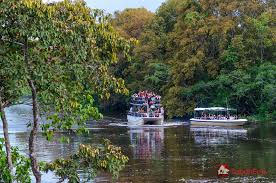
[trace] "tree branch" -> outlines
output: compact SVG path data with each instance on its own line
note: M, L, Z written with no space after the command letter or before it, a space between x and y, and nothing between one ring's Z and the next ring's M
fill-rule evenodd
M0 40L3 42L8 42L22 46L24 46L24 44L20 42L14 41L7 39L1 38Z

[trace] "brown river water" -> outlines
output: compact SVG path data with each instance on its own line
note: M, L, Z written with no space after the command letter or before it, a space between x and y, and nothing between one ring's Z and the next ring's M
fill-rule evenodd
M58 133L57 137L63 135L69 136L72 141L68 144L60 143L58 140L50 142L46 141L45 138L39 135L36 142L37 146L37 154L40 160L49 161L61 156L66 156L77 150L79 143L95 145L99 144L103 138L110 139L114 145L121 146L124 154L128 155L130 159L124 170L120 172L120 176L115 182L151 183L166 182L272 182L276 182L276 123L266 123L235 128L233 127L191 127L188 122L180 121L175 121L167 122L162 126L127 126L125 118L106 118L100 122L89 122L88 125L91 133L87 136L77 136L70 134L64 134ZM25 125L31 118L31 106L22 104L6 109L7 117L9 122L10 136L12 144L18 146L21 152L27 155L27 147L28 130ZM265 174L231 174L231 169L239 170L254 169L265 171ZM218 177L217 172L220 164L227 164L230 169L230 174L226 177ZM51 183L59 181L51 172L43 176L43 183ZM99 174L93 182L111 182L112 180L110 176L106 174ZM0 136L3 136L2 130Z

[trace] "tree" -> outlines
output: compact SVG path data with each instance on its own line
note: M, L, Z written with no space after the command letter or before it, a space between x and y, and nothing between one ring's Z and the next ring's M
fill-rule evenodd
M150 24L154 16L151 12L144 8L128 8L120 12L118 11L114 13L114 18L112 19L112 23L114 27L118 30L121 35L127 38L134 38L139 39L141 35L149 24Z
M33 114L33 120L31 124L31 131L29 139L29 154L32 170L37 182L41 182L41 175L38 162L35 153L35 146L34 142L39 128L40 122L39 117L41 113L45 114L51 123L46 123L41 126L45 136L50 140L55 129L64 130L68 130L76 126L79 133L87 131L85 128L85 123L90 117L97 119L102 117L95 105L93 97L98 96L102 98L108 98L111 92L122 93L127 92L123 80L115 78L110 71L110 65L118 62L118 53L127 57L130 47L131 42L120 37L114 30L108 22L108 18L99 11L93 11L87 7L83 1L79 1L73 2L67 1L51 4L45 4L38 0L6 1L2 0L0 9L1 13L0 21L1 27L1 41L6 44L11 43L17 46L17 52L6 52L15 58L11 63L18 63L18 68L9 67L8 69L22 72L21 78L27 85L32 94Z
M17 59L18 59L16 54L11 54L9 53L18 51L16 49L17 45L15 46L9 43L4 45L2 41L0 41L1 42L0 49L0 63L1 67L0 72L0 112L1 120L3 124L3 128L5 143L6 152L7 156L7 161L10 172L13 169L11 153L11 147L8 132L8 124L4 109L13 103L17 101L18 98L22 95L24 82L25 81L21 80L20 75L22 75L22 71L17 71L16 69L10 70L10 68L20 68L19 62L12 62Z

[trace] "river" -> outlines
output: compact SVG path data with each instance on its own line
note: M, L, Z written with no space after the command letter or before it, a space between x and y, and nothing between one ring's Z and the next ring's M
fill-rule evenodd
M57 136L66 135L70 137L71 141L69 144L60 143L58 140L49 142L39 134L36 142L37 146L37 154L40 160L49 161L61 156L66 156L77 150L79 143L96 145L100 143L103 138L110 139L114 145L121 146L123 151L130 159L123 171L121 171L117 182L145 182L149 183L166 182L276 182L276 123L262 124L236 128L204 127L192 127L186 122L176 121L168 122L163 126L130 127L126 125L125 119L111 118L106 118L99 122L89 122L88 127L91 133L87 136L79 136L64 134L57 134ZM18 146L22 153L27 155L28 149L27 143L28 131L26 124L31 118L31 106L22 104L7 108L6 111L9 124L10 136L12 145ZM226 164L231 168L236 170L255 169L264 170L268 173L264 175L236 175L230 174L228 177L218 178L217 171L220 164ZM48 183L57 182L57 180L50 172L46 175L43 175L43 183ZM101 174L93 181L98 182L111 182L110 176L105 174ZM4 136L1 130L0 135Z

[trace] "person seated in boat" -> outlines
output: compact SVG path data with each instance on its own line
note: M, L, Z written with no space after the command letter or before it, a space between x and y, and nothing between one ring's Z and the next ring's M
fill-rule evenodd
M140 95L141 95L142 98L145 98L145 92L143 90Z
M150 106L154 104L154 101L150 100L149 103Z
M142 106L140 109L139 107L138 113L145 113L144 109L143 108Z
M204 114L203 118L206 119L208 119L207 113L204 113Z
M212 116L212 120L215 120L216 119L216 115L213 114Z
M137 95L136 93L132 95L133 98L137 98L138 97L138 93Z
M155 102L156 104L160 104L160 100L158 99L156 99Z
M227 113L226 120L229 120L230 119L230 115L228 114Z
M150 117L154 117L154 116L156 109L154 105L151 105L149 109L149 111Z
M221 114L219 119L221 120L225 120L227 118L223 115L222 116Z
M149 94L149 98L150 98L154 95L153 94L151 91Z
M157 108L155 112L155 113L159 114L160 112L160 108Z
M213 114L212 117L214 121L217 117L217 116Z
M202 111L200 119L207 119L207 115L204 111L203 113Z
M151 97L151 101L153 104L157 104L157 101L155 97L153 96Z

